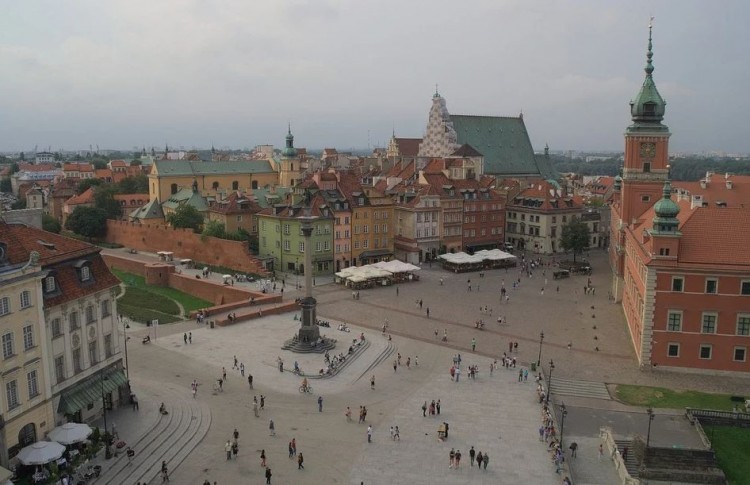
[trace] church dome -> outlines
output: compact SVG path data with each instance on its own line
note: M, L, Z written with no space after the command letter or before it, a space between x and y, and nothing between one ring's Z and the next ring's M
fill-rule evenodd
M663 192L663 198L656 203L654 207L656 217L660 219L672 219L676 218L680 211L679 205L671 199L671 184L668 180L665 184Z

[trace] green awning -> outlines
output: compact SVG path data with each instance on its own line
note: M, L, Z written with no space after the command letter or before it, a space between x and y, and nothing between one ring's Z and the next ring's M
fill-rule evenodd
M86 379L61 392L61 397L58 408L58 412L65 414L73 414L93 403L102 399L102 394L111 393L127 383L127 379L122 369L118 368L112 368L91 375Z

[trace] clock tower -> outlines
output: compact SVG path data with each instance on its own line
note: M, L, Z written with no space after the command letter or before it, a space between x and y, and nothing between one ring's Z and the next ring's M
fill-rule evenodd
M649 24L649 33L645 79L641 88L635 99L630 102L632 123L627 129L625 135L625 149L621 196L621 224L630 224L658 201L661 195L663 186L668 178L668 165L669 161L668 142L671 135L667 126L662 123L664 116L666 103L659 93L653 79L652 25Z

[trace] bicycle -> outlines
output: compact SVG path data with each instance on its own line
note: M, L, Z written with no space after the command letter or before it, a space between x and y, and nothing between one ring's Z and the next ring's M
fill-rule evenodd
M312 386L308 385L309 386L300 386L299 388L299 392L302 393L312 393L313 391Z

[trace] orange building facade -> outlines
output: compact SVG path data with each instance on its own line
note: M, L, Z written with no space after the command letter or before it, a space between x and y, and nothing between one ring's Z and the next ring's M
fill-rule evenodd
M666 104L659 94L653 80L651 31L649 34L645 82L631 105L632 125L628 127L625 137L625 161L622 176L615 179L612 207L610 261L613 270L612 295L622 305L632 343L641 366L700 373L745 373L750 371L747 352L750 348L750 247L746 242L750 236L750 202L750 177L726 177L724 188L707 180L686 189L673 189L669 176L668 128L662 122ZM730 191L716 195L719 190Z

